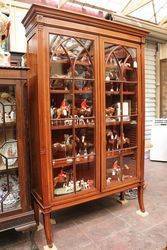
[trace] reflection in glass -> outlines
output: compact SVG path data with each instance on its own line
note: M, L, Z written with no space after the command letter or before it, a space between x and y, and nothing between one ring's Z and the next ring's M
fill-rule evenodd
M92 45L92 41L90 40L75 38L65 36L57 35L50 35L50 40L51 62L51 77L66 78L89 79L93 78L92 55L91 57L93 47Z
M107 186L113 184L111 183L120 182L122 180L122 176L120 160L119 158L110 158L106 160L106 182Z
M92 161L92 162L84 164L78 164L76 170L76 176L77 182L81 189L78 191L84 191L89 190L95 188L95 161Z
M70 166L59 169L60 168L54 169L54 195L57 196L73 193L74 193L74 185L73 168L71 164Z
M0 87L0 213L7 212L11 210L18 209L20 206L19 186L18 171L18 157L17 146L16 123L16 108L15 89L15 85L6 85L1 84Z
M123 164L122 173L123 171L122 179L124 180L128 180L136 176L136 159L137 161L136 154L136 150L134 151L133 149L132 153L123 157Z

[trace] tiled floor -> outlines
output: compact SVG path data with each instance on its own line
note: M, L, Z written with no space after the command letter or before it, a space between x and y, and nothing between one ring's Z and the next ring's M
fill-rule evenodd
M54 243L58 250L80 250L91 250L95 249L116 250L153 250L166 249L167 243L167 163L148 162L147 160L145 170L145 178L148 183L148 185L145 191L145 206L149 214L148 216L143 218L136 214L138 207L137 200L132 200L122 207L114 198L110 197L104 198L95 202L91 202L60 211L53 215L57 223L53 225ZM28 235L12 231L8 232L0 233L0 249L3 250L7 249L18 250L24 250L33 249L31 242ZM46 244L43 229L35 233L35 241L38 247L37 249L43 249Z

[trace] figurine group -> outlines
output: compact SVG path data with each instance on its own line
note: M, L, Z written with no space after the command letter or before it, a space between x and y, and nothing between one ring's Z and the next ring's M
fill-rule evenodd
M121 148L121 144L122 145L124 149L125 148L130 146L130 139L126 137L125 136L123 132L122 137L118 135L118 133L115 129L111 130L112 129L107 129L106 134L106 150L108 151L117 150Z
M106 178L106 181L107 185L110 185L113 180L122 181L123 181L128 178L132 178L133 176L129 174L125 175L125 171L129 170L127 171L129 171L130 167L129 168L128 164L124 164L123 169L121 169L121 167L118 161L119 160L115 160L112 165L111 169L108 169L108 175L110 175L110 176ZM110 177L111 176L113 177Z
M80 155L82 158L82 156L87 159L90 153L91 154L93 152L94 144L90 142L87 140L85 135L82 135L81 138L80 138L75 135L75 139L73 136L73 135L64 134L64 141L61 143L58 142L53 144L53 154L57 155L56 156L56 158L66 158L67 156L67 162L71 163L73 160L72 158L74 146L75 147L76 157L77 157L76 160L79 161L80 159Z
M81 102L80 107L81 108L75 108L75 109L72 116L72 110L71 105L66 101L68 100L64 99L61 104L59 109L53 106L51 108L51 119L52 125L61 125L63 121L64 126L65 125L69 125L69 126L73 124L73 119L76 126L77 125L81 125L90 124L94 124L94 123L93 119L87 118L90 117L92 114L92 107L87 104L87 99L85 99Z
M77 180L74 184L74 181L71 173L69 173L65 171L61 170L61 171L54 179L54 189L55 187L54 194L56 195L60 195L72 193L74 192L74 188L76 188L76 192L82 190L84 190L92 188L94 185L94 181L90 179L91 180L87 180L87 181L82 178L81 180Z

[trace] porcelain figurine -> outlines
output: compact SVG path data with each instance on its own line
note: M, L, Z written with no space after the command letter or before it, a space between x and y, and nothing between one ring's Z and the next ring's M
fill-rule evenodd
M71 126L73 122L72 117L73 116L70 116L68 117L72 119L68 119L64 120L64 125L69 126Z
M54 178L54 186L57 187L55 186L59 183L63 183L67 182L67 175L62 169L61 172L58 174L59 175Z
M69 117L71 110L70 103L69 105L66 99L64 99L61 104L60 108L56 109L55 109L57 117L56 117L57 119Z
M112 179L111 177L108 177L106 181L107 182L107 186L108 185L111 183Z
M123 132L123 139L122 137L123 143L123 147L129 147L130 145L130 139L126 137L125 136Z
M105 80L108 81L110 81L110 77L108 76L106 76Z
M81 102L81 106L79 110L78 111L79 114L84 116L85 117L91 116L92 111L92 107L90 107L87 103L87 99L85 99Z
M85 123L84 116L82 114L79 119L79 125L85 125Z
M93 188L94 186L94 181L92 180L87 180L87 183L89 188Z
M106 108L105 111L107 116L113 116L116 110L117 109L113 106Z

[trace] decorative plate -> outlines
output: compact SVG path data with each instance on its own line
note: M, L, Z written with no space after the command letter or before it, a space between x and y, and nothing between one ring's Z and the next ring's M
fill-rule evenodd
M8 165L10 166L14 164L16 162L17 158L17 142L14 140L11 139L7 141L0 150L1 155L4 155L0 157L2 157L3 164L4 163L6 166L6 157L8 161Z

